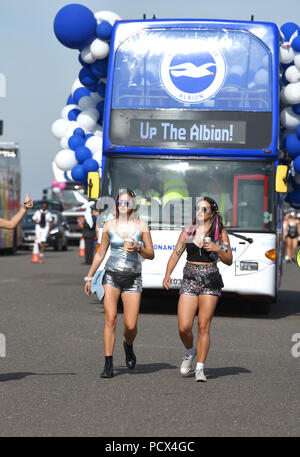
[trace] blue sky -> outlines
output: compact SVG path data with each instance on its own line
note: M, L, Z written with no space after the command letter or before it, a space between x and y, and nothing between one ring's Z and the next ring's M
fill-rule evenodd
M1 0L0 21L0 73L4 74L6 79L6 98L0 98L0 117L4 122L4 131L0 141L16 141L20 144L22 171L22 197L29 190L34 199L41 198L43 188L50 186L53 178L51 164L54 157L61 148L58 141L51 134L51 125L58 118L81 67L78 61L78 51L66 48L57 41L53 31L53 25L56 14L65 5L72 3L79 3L88 7L94 12L105 10L114 11L124 19L141 19L144 12L150 19L154 13L157 18L184 18L250 20L252 13L257 21L275 22L279 26L288 21L300 23L299 0L290 0L286 4L278 0L253 0L246 2L239 0L214 0L213 2L197 0L182 1L174 0L152 0L148 2L141 0L91 0L77 1L53 0Z

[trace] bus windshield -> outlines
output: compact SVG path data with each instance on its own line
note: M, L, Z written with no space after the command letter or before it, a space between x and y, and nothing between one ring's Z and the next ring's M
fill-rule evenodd
M119 189L128 187L136 193L138 216L149 224L152 229L179 229L190 224L194 216L196 203L199 198L208 196L217 202L225 227L243 231L271 232L275 230L274 163L265 161L237 160L212 160L187 158L170 160L161 158L153 158L107 157L102 189L102 219L112 216L113 210L112 199L116 199ZM103 197L112 197L107 200Z

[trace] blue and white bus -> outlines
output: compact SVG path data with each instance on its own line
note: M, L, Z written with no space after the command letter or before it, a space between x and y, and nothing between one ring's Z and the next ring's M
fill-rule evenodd
M140 20L134 21L120 21L115 24L111 42L104 115L101 197L114 197L120 188L128 187L136 191L139 201L139 215L150 224L155 251L155 260L143 262L143 284L145 288L161 288L167 262L183 227L191 223L197 198L206 195L216 200L230 236L234 262L231 266L219 265L225 285L223 292L239 296L246 296L261 302L261 309L265 309L275 300L281 274L282 212L283 195L275 192L275 175L280 156L279 145L279 64L278 59L280 38L277 26L271 23L200 20ZM179 288L185 258L183 254L172 275L173 288Z

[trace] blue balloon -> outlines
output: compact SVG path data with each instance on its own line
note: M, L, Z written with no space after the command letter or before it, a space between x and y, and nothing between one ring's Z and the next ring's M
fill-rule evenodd
M79 182L83 182L86 178L84 170L82 165L78 164L74 166L71 171L71 175L74 181Z
M90 91L85 87L80 87L76 89L73 94L73 98L76 104L78 105L79 100L83 97L86 96L90 96Z
M76 121L78 116L81 112L79 109L73 108L75 109L70 110L68 114L68 119L71 121Z
M99 95L103 98L105 98L106 84L102 81L98 84L98 88L97 91Z
M84 138L85 140L85 131L81 128L76 128L75 130L74 128L73 135L78 135Z
M298 36L294 38L291 45L294 51L299 52L300 52L300 37L298 34Z
M98 171L99 167L99 165L97 161L91 158L84 161L83 166L83 167L85 174L88 174L90 172Z
M74 134L69 138L68 142L69 148L74 151L79 147L84 145L85 141L85 140L82 136L75 134Z
M54 31L57 38L63 45L73 49L81 49L90 44L96 37L96 32L97 22L92 11L83 5L75 4L71 4L62 8L57 14L54 21Z
M81 54L79 54L78 59L80 64L84 67L85 67L89 64L83 60L81 56Z
M98 89L98 86L96 82L94 85L89 85L85 86L91 91L89 92L93 92L96 93Z
M300 174L300 156L298 155L293 161L294 169L297 174Z
M74 103L74 100L72 94L70 94L67 100L66 106L70 104L76 104L78 103Z
M76 148L75 153L76 160L81 164L92 157L92 153L91 153L90 149L85 146L78 146L80 147Z
M79 79L82 85L83 84L85 86L91 86L96 84L97 82L97 78L93 73L90 67L90 65L87 66L82 68L79 73Z
M293 112L297 114L300 114L300 103L292 105L291 105Z
M96 34L98 38L105 41L109 41L111 39L112 29L113 28L111 24L110 23L106 21L103 21L97 25L96 30Z
M85 141L89 138L95 135L91 133L88 134L86 134L85 139Z
M293 191L288 193L286 198L285 199L288 203L299 205L300 203L300 192L295 190Z
M95 62L91 64L91 69L93 73L98 79L107 75L108 59L106 58L104 59L99 59L95 61Z
M297 127L296 132L296 134L299 140L300 140L300 123Z
M284 24L280 27L280 29L284 36L286 41L290 41L289 40L295 31L299 29L298 25L292 22L288 22Z
M300 141L297 135L295 134L290 134L288 135L287 135L283 142L283 148L288 150L289 156L289 157L293 159L299 155L300 153Z
M293 189L293 190L300 191L300 184L297 183L293 177L290 177L289 179L289 183Z

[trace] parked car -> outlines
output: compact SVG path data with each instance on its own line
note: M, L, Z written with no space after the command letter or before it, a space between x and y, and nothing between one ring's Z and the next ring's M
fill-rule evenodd
M48 206L53 218L53 225L48 237L46 244L46 247L53 247L54 250L67 250L68 246L68 224L63 216L61 211L59 211L52 209ZM35 224L32 219L36 209L38 209L35 205L34 210L28 211L24 217L21 227L21 248L26 248L34 245L35 235Z

